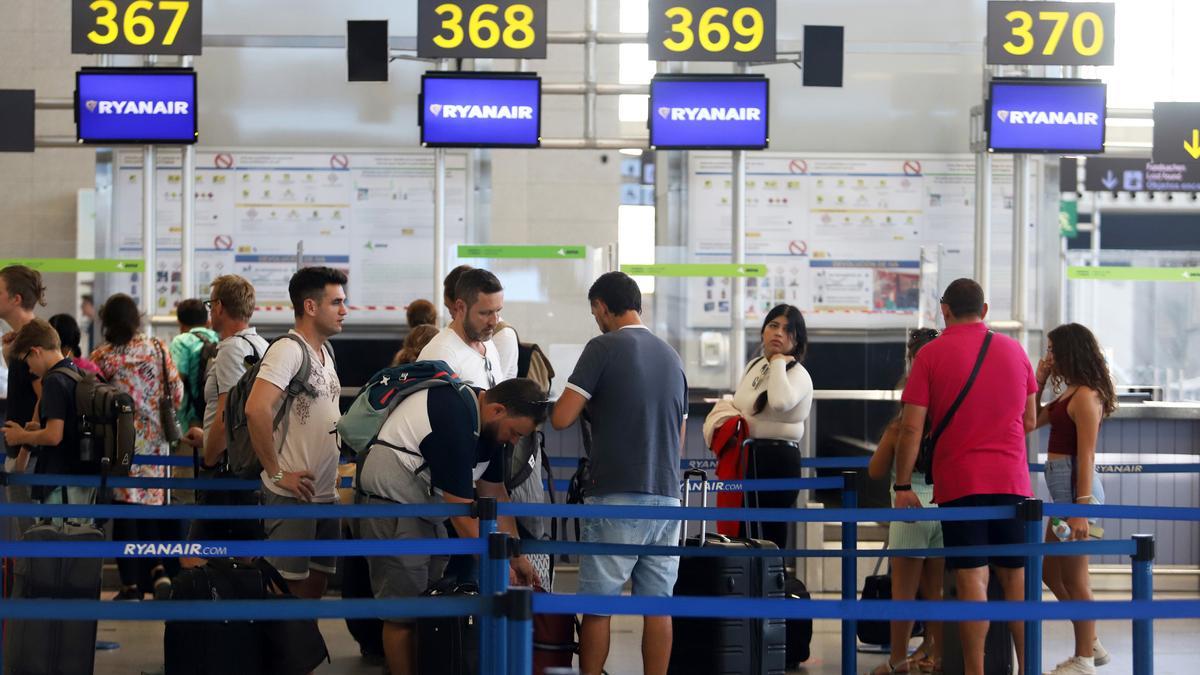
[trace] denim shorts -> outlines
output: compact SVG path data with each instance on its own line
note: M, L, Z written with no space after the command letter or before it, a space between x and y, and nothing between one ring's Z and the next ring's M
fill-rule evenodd
M620 594L626 582L632 579L632 595L671 598L677 575L679 559L675 556L583 555L580 562L578 593L588 595L616 596ZM679 546L680 521L621 519L582 519L581 540L588 543L604 543L661 546ZM680 506L680 499L648 494L621 493L584 498L587 505Z
M1053 502L1070 504L1075 503L1077 488L1074 457L1063 458L1047 461L1044 475L1050 497ZM1092 487L1093 504L1105 504L1105 495L1098 473L1093 472ZM1088 521L1094 523L1095 518Z

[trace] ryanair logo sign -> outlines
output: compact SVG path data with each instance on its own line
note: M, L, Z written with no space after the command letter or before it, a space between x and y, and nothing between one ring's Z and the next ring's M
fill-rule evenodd
M759 121L763 119L763 114L761 108L749 107L658 107L657 114L665 121Z
M186 101L112 100L86 100L85 105L87 111L102 115L116 114L121 115L190 115L190 103Z
M533 106L511 105L462 105L433 103L428 106L429 111L433 116L445 119L509 120L534 120L534 114Z
M1029 111L1019 110L996 110L996 116L1002 122L1015 125L1096 126L1101 124L1099 114L1094 112Z

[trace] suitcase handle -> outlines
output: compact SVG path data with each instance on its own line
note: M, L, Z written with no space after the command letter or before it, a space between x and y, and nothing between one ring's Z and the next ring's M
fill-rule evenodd
M683 475L684 485L683 484L684 492L683 503L684 507L690 507L690 488L688 484L688 479L693 476L700 477L702 498L701 507L707 507L708 488L707 475L706 471L695 468L686 470ZM687 519L681 520L681 531L680 546L686 545L687 529ZM706 521L701 520L699 539L698 540L700 546L704 545L706 538Z

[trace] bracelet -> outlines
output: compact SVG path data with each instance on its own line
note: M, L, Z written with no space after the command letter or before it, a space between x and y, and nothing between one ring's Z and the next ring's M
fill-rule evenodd
M912 487L911 484L893 484L893 492L899 492L912 491Z
M279 469L275 474L271 476L272 483L276 484L280 483L284 476L284 473L282 469Z
M1091 494L1087 496L1082 496L1076 497L1074 501L1086 500L1090 501L1092 498Z

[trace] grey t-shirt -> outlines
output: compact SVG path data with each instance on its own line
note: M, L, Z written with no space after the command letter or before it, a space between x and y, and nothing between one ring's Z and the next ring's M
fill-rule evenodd
M268 344L266 340L259 336L254 328L247 328L221 341L218 346L218 351L206 373L204 391L206 405L203 426L206 440L217 413L217 402L219 395L228 393L236 384L248 369L245 360L247 356L256 354L261 359L267 348Z
M591 483L585 487L586 494L641 493L679 498L681 429L687 409L687 384L681 360L673 349L643 326L637 325L604 334L588 342L566 386L588 399L587 410L592 422Z

